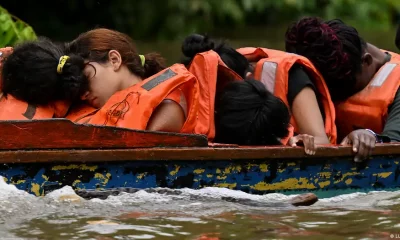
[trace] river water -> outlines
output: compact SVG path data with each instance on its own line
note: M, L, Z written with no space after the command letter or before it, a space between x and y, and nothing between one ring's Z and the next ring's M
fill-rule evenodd
M184 189L180 190L147 191L143 190L133 193L123 193L117 196L109 196L106 200L96 199L86 200L75 194L71 187L65 187L50 193L43 197L36 197L5 183L0 176L0 239L95 239L99 240L118 239L222 240L231 239L323 239L400 239L400 192L378 192L346 194L330 198L321 199L310 207L293 207L287 202L295 195L289 196L280 194L254 195L232 190L216 188L206 188L199 190Z

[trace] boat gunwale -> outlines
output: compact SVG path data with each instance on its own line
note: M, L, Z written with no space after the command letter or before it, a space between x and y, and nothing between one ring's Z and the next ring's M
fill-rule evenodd
M307 159L322 158L348 158L354 155L350 146L322 146L318 148L316 154L311 156L305 154L303 147L273 146L242 146L238 147L190 147L146 148L118 149L64 149L32 150L0 150L0 163L6 164L17 163L30 163L41 162L62 163L78 162L82 163L89 162L106 162L129 161L141 161L145 160L154 161L180 161L184 160L191 161L209 161L232 160L282 159L298 159L303 158ZM384 144L377 144L371 156L389 156L400 155L400 144L390 143Z

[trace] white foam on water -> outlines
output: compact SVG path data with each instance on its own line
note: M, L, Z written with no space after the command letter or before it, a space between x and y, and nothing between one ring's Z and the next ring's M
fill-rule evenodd
M367 193L357 192L355 193L346 194L335 196L335 197L319 199L318 203L333 203L346 201L352 199L357 198L361 196L365 196L366 194Z
M199 218L189 217L166 217L168 218L164 218L172 221L183 222L190 222L200 224L204 224L208 222L203 221Z
M171 234L160 231L160 229L156 227L151 226L137 225L119 224L105 221L99 221L99 223L89 224L81 228L82 230L78 231L78 233L97 232L95 233L104 234L111 234L116 233L120 230L132 230L142 232L153 233L160 236L166 236L171 237L175 235Z
M142 235L128 235L127 237L131 239L152 239L156 237L154 235L144 234ZM125 238L115 238L118 239L127 239Z
M273 193L262 195L256 195L243 192L244 191L233 190L225 188L209 187L196 190L187 188L180 190L185 194L189 194L207 197L212 198L219 199L223 197L227 198L227 197L239 199L245 199L257 201L265 201L280 202L289 200L298 195L286 195L278 193Z
M156 193L150 193L145 191L145 190L141 190L134 193L125 193L123 192L116 196L109 196L107 199L103 200L97 199L93 199L89 200L89 201L97 203L108 204L114 206L119 206L136 205L148 203L166 203L172 200L172 199L177 196L172 196Z
M175 229L179 229L183 227L181 226L177 226L169 224L165 224L167 225L153 225L155 226L165 228Z
M333 210L322 210L320 211L312 211L312 213L321 214L321 215L338 216L342 216L347 215L353 212L353 211Z
M85 201L85 200L76 194L72 187L68 186L64 186L63 188L55 190L46 195L44 198L50 200L57 202L81 202Z
M34 197L34 196L22 190L17 189L16 186L15 186L11 184L7 184L4 179L4 177L0 176L0 200L2 200L10 198L24 198L33 199Z
M337 207L344 208L352 210L352 209L356 210L365 209L375 209L381 207L387 206L396 205L400 204L400 191L392 191L394 192L386 191L372 191L367 193L363 193L357 192L358 193L345 194L337 196L330 198L321 199L313 206L318 207Z
M378 226L379 225L391 223L393 222L389 220L385 220L387 221L383 221L375 224L374 225Z
M105 216L104 213L117 216L131 211L146 212L169 211L188 214L184 216L200 217L209 215L210 216L229 211L244 212L248 210L258 210L269 213L276 210L273 205L268 207L268 203L278 203L288 209L311 209L311 213L334 216L340 216L350 214L352 210L375 209L382 209L383 207L400 204L400 191L391 192L387 191L377 191L366 193L361 192L341 195L329 198L321 199L311 207L294 208L288 203L292 198L299 195L287 195L276 193L261 195L255 195L236 190L224 188L208 187L197 190L186 188L177 190L169 194L161 188L150 191L140 190L134 193L122 193L116 196L109 196L106 200L96 199L86 200L78 196L69 185L50 193L43 197L36 197L9 184L8 185L0 175L0 221L17 215L35 218L35 213L41 217L57 213L60 216L86 217L91 216ZM246 205L223 199L226 198L255 201L256 205ZM171 221L185 221L203 223L199 218L172 218ZM284 220L289 222L294 220L288 216ZM325 209L332 208L346 209L347 210ZM60 219L67 224L69 220Z

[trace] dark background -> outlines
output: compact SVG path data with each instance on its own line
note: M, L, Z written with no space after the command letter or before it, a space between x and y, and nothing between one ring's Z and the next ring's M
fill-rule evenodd
M177 61L180 56L180 45L185 36L193 32L206 33L214 37L228 39L233 46L260 46L279 49L283 49L284 33L289 23L303 16L319 16L325 19L340 18L356 27L366 40L386 49L395 51L394 38L400 7L400 0L112 0L0 0L0 5L16 16L32 26L38 36L43 35L59 41L70 41L80 33L98 27L105 27L115 29L129 34L136 42L141 53L156 51L162 53L171 63Z

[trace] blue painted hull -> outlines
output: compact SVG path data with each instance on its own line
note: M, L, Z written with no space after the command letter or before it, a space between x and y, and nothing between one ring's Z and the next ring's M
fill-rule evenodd
M332 157L309 159L305 158L293 159L265 159L253 160L249 159L233 160L170 160L166 161L142 160L83 163L64 163L60 162L34 163L11 163L3 164L0 168L0 175L4 177L8 183L14 184L18 188L39 196L68 185L76 189L105 189L125 187L143 189L147 188L164 187L175 189L186 188L198 189L204 187L223 187L258 194L277 192L284 193L295 193L316 192L329 194L337 191L348 192L353 192L376 190L393 190L400 189L400 156L377 156L372 159L362 163L354 163L350 157L340 158L330 158Z

